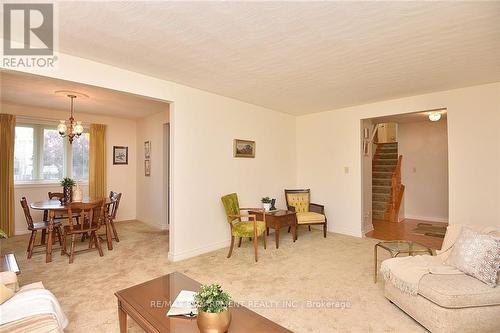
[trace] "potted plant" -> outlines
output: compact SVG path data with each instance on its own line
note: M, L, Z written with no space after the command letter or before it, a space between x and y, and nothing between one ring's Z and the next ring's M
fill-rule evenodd
M0 230L0 239L4 239L8 238L7 234L1 229Z
M271 207L271 204L272 200L268 197L263 197L261 200L261 201L263 205L264 210L267 212L269 212Z
M195 294L194 301L195 305L198 309L197 322L198 327L201 333L222 333L227 332L231 321L231 315L229 308L231 300L229 294L223 291L220 285L216 284L209 285L202 285L199 292Z
M75 182L73 179L66 177L60 182L60 184L63 188L64 200L65 203L68 203L72 201L72 190L74 185L75 187Z

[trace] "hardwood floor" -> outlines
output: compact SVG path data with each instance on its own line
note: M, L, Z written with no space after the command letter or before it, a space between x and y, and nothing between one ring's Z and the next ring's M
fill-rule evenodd
M416 234L414 234L412 230L416 228L418 223L431 223L436 226L447 226L447 223L433 222L409 219L403 221L398 223L392 223L381 220L373 220L374 230L366 233L367 237L383 240L411 240L434 249L441 249L443 238L436 237Z

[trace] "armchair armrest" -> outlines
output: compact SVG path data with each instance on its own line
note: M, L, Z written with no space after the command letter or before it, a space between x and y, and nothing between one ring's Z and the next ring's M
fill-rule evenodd
M324 215L324 205L317 204L313 203L310 203L309 206L309 211L322 214Z

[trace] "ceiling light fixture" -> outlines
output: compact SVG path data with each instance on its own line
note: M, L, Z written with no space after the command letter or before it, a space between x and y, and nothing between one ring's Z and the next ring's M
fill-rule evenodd
M442 116L440 112L431 112L428 116L429 120L433 122L436 122L440 120Z
M70 105L70 116L67 125L65 120L61 120L57 127L58 132L62 138L67 137L71 145L75 137L79 137L83 133L84 129L81 121L76 121L74 118L74 99L78 97L88 97L87 95L81 94L75 92L69 91L57 91L54 93L61 95L63 94L71 100Z

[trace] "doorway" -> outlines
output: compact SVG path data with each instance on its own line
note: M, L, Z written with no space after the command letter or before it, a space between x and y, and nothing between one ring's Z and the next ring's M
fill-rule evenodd
M448 143L446 110L442 109L366 119L362 120L363 132L363 232L368 237L390 240L400 239L413 240L439 248L445 233L448 220Z

